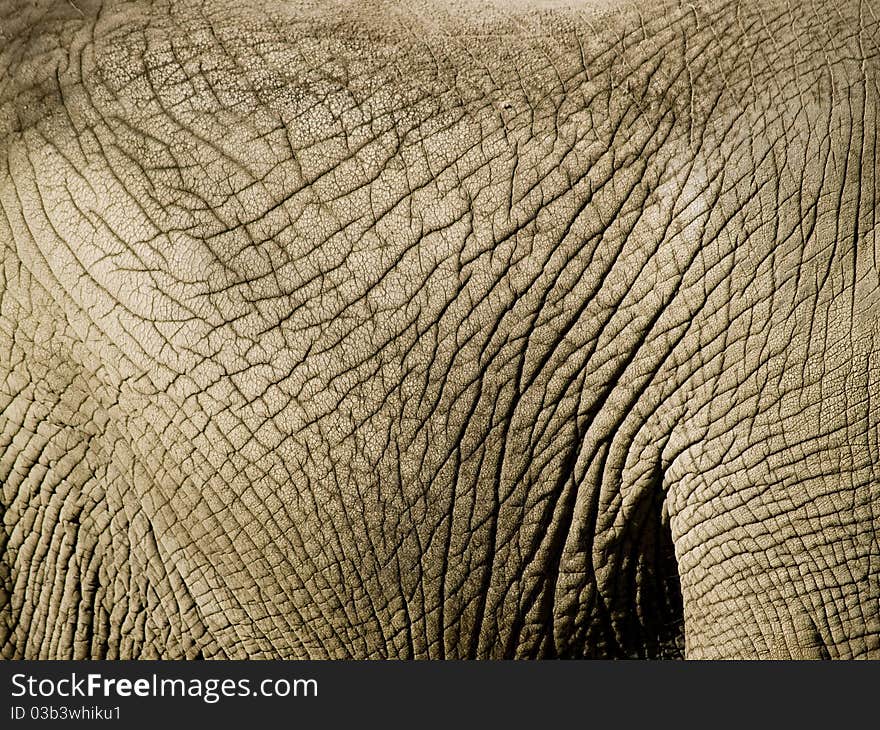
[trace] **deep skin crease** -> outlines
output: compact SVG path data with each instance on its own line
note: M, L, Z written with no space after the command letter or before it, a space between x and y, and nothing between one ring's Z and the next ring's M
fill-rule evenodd
M880 658L880 349L876 171L880 14L874 2L458 2L38 2L0 0L0 475L3 509L0 641L3 657L481 657Z

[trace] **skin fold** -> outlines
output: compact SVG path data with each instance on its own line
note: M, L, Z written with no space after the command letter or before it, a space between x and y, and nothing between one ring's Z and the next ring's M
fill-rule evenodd
M880 8L870 0L398 2L0 0L0 652L6 658L494 658L535 657L880 658L880 299L877 210Z

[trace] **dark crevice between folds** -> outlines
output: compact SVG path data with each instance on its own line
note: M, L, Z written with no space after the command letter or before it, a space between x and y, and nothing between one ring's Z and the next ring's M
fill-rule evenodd
M684 657L684 630L683 605L679 573L669 519L664 507L666 495L663 483L662 466L657 463L641 509L628 525L622 546L626 555L621 576L620 588L635 598L633 611L628 613L623 635L630 639L621 647L623 656L634 658L680 659Z
M642 494L641 503L627 522L614 548L612 579L603 588L612 630L606 636L604 655L609 658L680 659L684 657L684 630L683 605L678 567L668 516L664 507L666 495L662 466L658 462Z
M641 489L641 501L621 532L609 541L600 541L594 535L593 554L613 567L608 578L596 582L585 612L587 618L562 646L547 652L547 658L652 659L684 659L684 632L683 605L678 568L668 516L664 507L666 495L662 465L658 462L647 483Z

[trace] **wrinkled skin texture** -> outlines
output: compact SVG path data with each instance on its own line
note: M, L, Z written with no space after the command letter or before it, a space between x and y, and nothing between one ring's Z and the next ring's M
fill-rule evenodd
M0 2L0 477L3 505L1 648L5 657L880 657L880 340L876 182L880 12L873 0L528 4L225 2Z

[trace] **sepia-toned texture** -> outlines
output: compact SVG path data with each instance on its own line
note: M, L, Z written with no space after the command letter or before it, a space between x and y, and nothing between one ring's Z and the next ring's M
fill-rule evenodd
M802 658L880 657L880 270L877 213L880 5L873 0L539 1L0 0L0 652L5 658L585 657Z

